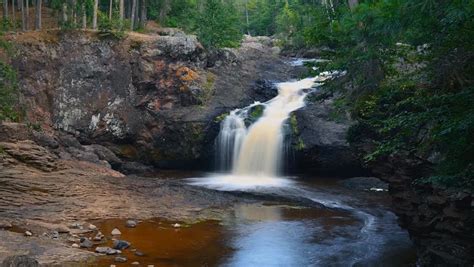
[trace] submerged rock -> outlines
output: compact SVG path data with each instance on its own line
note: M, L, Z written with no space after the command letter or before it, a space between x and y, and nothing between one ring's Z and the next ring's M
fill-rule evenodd
M114 249L123 250L129 248L131 244L127 241L123 240L115 240L113 243L113 247Z
M127 220L126 223L126 227L131 228L135 228L137 226L137 222L133 220Z
M126 257L122 256L118 256L116 257L115 257L114 261L119 263L123 263L127 262L128 259Z
M356 177L347 179L341 181L341 184L346 187L350 189L357 190L362 190L380 192L387 191L388 189L388 184L384 182L378 178L374 177Z
M122 251L118 250L108 247L96 247L95 252L100 254L113 255L120 254L121 252Z

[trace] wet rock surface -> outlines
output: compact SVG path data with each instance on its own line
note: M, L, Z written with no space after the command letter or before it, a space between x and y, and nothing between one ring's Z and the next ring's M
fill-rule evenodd
M267 92L267 86L259 85L258 80L283 81L291 77L291 68L268 48L268 40L245 40L241 49L226 49L215 52L205 51L196 38L175 30L165 30L156 34L145 35L133 33L122 41L102 39L91 33L75 32L60 33L52 31L49 37L57 41L52 43L38 39L33 40L26 36L12 38L21 52L13 60L13 65L19 70L20 88L28 119L41 128L44 134L35 133L35 140L39 145L56 149L60 145L69 148L60 155L66 160L70 156L96 163L106 161L112 168L130 173L137 170L137 166L123 165L123 161L137 162L160 167L176 167L180 165L198 169L206 168L212 164L212 145L219 127L214 119L229 110L246 105L256 100L266 100L273 95ZM56 134L58 130L69 134Z
M321 101L314 101L308 100L306 106L295 112L291 122L292 139L291 143L295 154L294 166L293 168L299 171L306 171L316 173L322 173L334 175L354 175L366 173L362 167L361 162L354 149L350 147L346 140L347 132L350 126L351 122L346 114L338 114L333 107L333 99Z

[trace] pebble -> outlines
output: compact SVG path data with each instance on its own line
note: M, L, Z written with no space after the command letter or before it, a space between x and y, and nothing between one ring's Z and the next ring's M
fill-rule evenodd
M121 233L119 229L118 228L114 228L111 233L113 235L121 235Z
M122 263L123 263L127 262L127 258L122 256L119 256L115 257L115 262Z
M131 228L135 228L137 226L137 222L133 220L127 220L126 223L126 227Z
M174 223L176 224L173 224L173 227L178 228L182 226L178 223Z
M114 249L110 248L109 247L109 251L108 249L106 253L108 255L112 255L121 254L121 251L119 250Z
M24 235L25 233L25 236L32 236L33 235L32 232L28 231L25 231Z
M74 248L80 248L80 246L76 243L74 243L74 245L73 243L71 247Z
M95 241L101 241L104 237L104 235L99 231L95 237L92 239Z
M89 224L88 229L93 231L97 230L97 226L93 225L94 224Z
M114 240L113 244L113 248L116 249L117 249L121 250L126 249L130 247L130 242L123 240Z
M140 263L136 261L131 263L133 265L139 265Z
M106 254L109 249L112 249L108 247L96 247L95 252L98 253L102 254Z
M137 252L136 250L134 254L137 256L141 257L145 255L143 252L137 250Z

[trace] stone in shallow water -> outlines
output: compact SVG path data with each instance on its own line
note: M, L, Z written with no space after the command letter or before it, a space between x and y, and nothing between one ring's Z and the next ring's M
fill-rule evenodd
M140 263L136 261L131 263L133 265L139 265Z
M133 220L127 220L126 223L126 227L131 228L135 228L137 226L137 222Z
M115 240L113 243L113 247L114 249L118 249L121 250L126 249L130 247L130 242L123 240Z
M121 235L121 232L118 228L114 228L111 233L113 235Z
M99 231L95 237L92 239L95 241L101 241L104 237L104 235Z
M134 254L136 254L134 255L141 257L146 255L142 252L137 250L137 252L136 250Z
M32 236L33 235L31 231L25 231L24 235L25 233L25 236Z
M123 263L127 262L127 258L122 256L119 256L115 257L115 262L122 263Z

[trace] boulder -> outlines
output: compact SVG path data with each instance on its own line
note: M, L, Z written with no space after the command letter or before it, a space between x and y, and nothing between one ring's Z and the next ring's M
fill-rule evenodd
M129 248L131 244L127 241L123 240L114 240L113 244L113 248L115 249L122 250Z
M351 123L346 114L339 114L333 109L333 100L327 100L322 102L314 101L307 101L307 105L301 109L294 112L290 121L290 126L292 145L295 155L295 162L292 163L293 167L300 171L309 171L316 173L335 175L343 175L366 174L355 152L349 145L346 140L346 135Z

